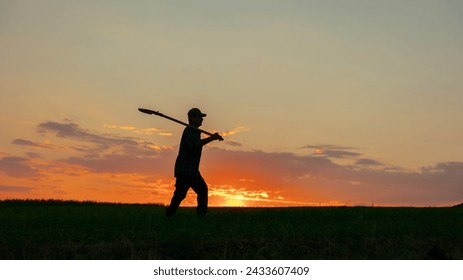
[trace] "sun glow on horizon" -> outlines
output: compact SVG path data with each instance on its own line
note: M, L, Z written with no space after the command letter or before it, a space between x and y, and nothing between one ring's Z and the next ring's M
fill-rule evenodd
M227 207L243 207L247 206L246 203L246 198L241 195L236 195L234 196L225 198L225 204L222 206Z

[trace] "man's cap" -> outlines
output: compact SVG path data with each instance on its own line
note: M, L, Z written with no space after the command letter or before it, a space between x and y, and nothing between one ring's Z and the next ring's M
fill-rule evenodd
M193 108L188 111L188 116L197 116L206 117L206 114L205 114L200 111L201 110L197 108Z

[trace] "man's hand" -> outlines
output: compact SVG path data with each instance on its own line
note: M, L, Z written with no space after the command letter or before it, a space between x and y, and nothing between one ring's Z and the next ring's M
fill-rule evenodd
M215 133L210 136L206 138L202 139L198 142L198 145L204 146L211 142L215 140L223 141L224 139L217 133Z
M219 133L215 133L210 137L214 140L224 141L222 140L224 140L223 137L218 134Z

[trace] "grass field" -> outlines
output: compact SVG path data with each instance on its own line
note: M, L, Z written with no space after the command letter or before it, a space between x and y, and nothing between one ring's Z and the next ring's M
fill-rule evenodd
M463 207L433 208L328 207L292 208L210 208L207 216L202 218L196 217L194 208L180 208L176 217L164 218L164 207L153 205L58 201L11 201L0 201L0 259L205 259L368 259L463 259Z

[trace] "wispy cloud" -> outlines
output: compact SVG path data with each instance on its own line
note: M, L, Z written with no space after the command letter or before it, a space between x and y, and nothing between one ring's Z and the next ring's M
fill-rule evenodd
M5 192L22 193L29 193L34 188L30 187L18 186L4 185L0 185L0 192Z
M51 149L51 147L47 145L41 144L39 144L35 142L29 140L21 139L15 139L11 142L16 145L29 147L36 148Z
M361 158L363 159L358 159L356 162L357 165L366 166L384 166L384 164L378 161L371 159L365 159Z
M63 123L49 121L38 125L38 132L44 134L51 134L61 138L65 138L77 141L83 144L78 145L71 146L78 154L63 158L59 161L79 165L89 169L93 172L102 173L141 173L168 174L167 171L171 171L174 158L173 147L165 145L158 145L154 143L131 137L126 137L92 132L81 127L77 124L68 121ZM134 130L134 127L127 126L121 129Z
M137 134L148 135L157 134L161 136L171 136L174 134L170 133L158 128L144 128L144 129L133 127L135 126L126 126L108 125L104 125L104 127L109 129L118 130L130 131Z
M222 136L224 137L234 135L239 133L244 132L250 131L250 128L246 128L246 127L241 126L236 128L235 128L229 131L222 132L221 135Z
M120 145L128 144L132 144L135 142L133 139L116 137L117 136L107 136L97 133L93 133L87 130L82 128L78 125L74 123L68 121L63 123L51 121L47 121L38 125L38 132L44 134L51 133L58 137L90 142L96 144L105 146L110 146L115 144Z
M241 147L242 145L242 144L234 140L230 140L226 139L224 143L229 146L237 147Z
M233 139L230 139L229 137L237 134L243 132L247 132L251 130L251 129L246 127L240 126L228 131L223 132L219 133L222 135L220 136L226 137L224 143L225 144L231 147L239 147L243 146L242 143L239 142Z
M303 148L310 149L311 149L313 155L324 156L330 158L353 158L361 156L361 154L356 152L351 152L356 148L340 146L332 145L308 145Z
M145 141L138 138L99 133L100 132L92 132L79 126L78 124L67 121L62 123L58 122L48 121L38 125L38 132L42 134L51 134L57 137L69 139L84 143L84 145L76 145L72 146L73 149L79 152L85 153L85 158L97 158L109 154L126 154L140 156L153 156L153 150L161 151L164 150L172 150L172 146L161 145L157 145L151 142Z
M0 171L2 171L9 176L21 178L35 178L41 175L33 168L31 166L27 158L19 157L5 157L0 159Z

